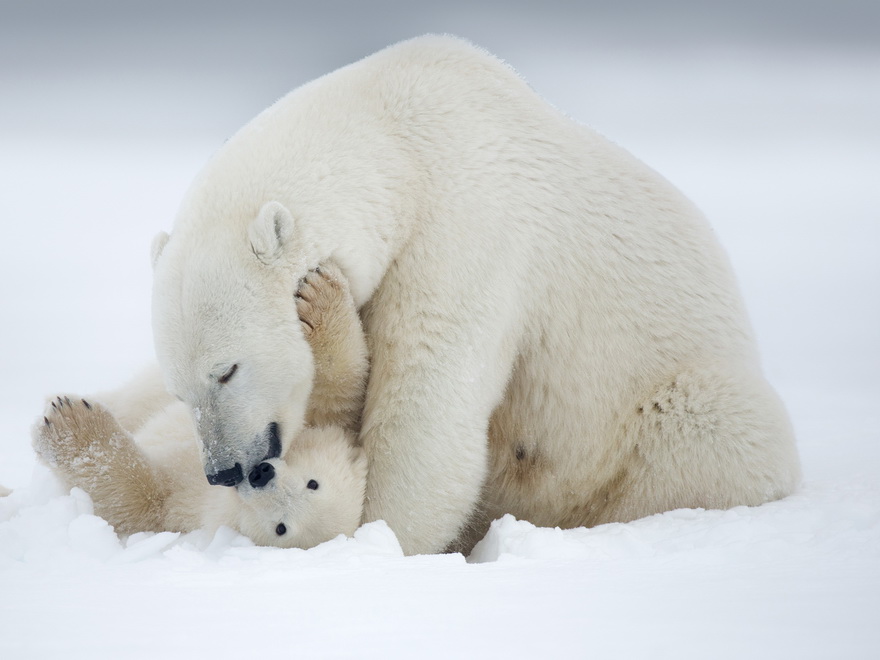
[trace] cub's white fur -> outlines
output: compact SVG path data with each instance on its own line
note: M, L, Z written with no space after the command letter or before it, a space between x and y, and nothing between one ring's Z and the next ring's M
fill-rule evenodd
M209 486L202 472L190 409L176 401L153 415L133 434L128 433L101 403L61 396L48 406L45 420L35 428L35 450L69 487L80 487L92 496L96 513L112 524L118 533L127 534L143 531L189 531L231 526L261 545L308 548L342 534L351 535L360 524L366 477L366 460L362 450L354 445L355 436L338 427L304 428L283 459L270 459L276 475L264 488L225 489Z
M187 531L224 525L235 528L259 544L308 548L341 534L352 534L361 522L368 460L356 442L356 430L362 406L368 366L365 340L353 302L340 272L328 263L318 272L309 273L297 291L296 308L313 350L317 369L306 427L296 436L283 457L266 460L259 468L274 471L274 477L256 487L250 479L237 489L211 487L204 478L192 410L166 393L158 369L149 370L118 391L86 400L66 395L53 399L33 429L35 451L67 485L80 487L91 495L96 511L124 535L141 531Z
M727 260L703 216L670 184L628 153L550 107L501 61L453 37L425 37L401 43L295 90L257 117L224 145L193 184L170 236L156 240L153 312L156 348L168 388L196 411L206 474L238 467L245 474L265 457L275 423L285 452L301 430L315 366L291 301L297 282L310 267L330 258L344 270L365 324L373 360L360 437L370 462L365 519L386 519L409 554L468 545L492 517L508 512L541 525L574 526L623 521L676 507L755 505L790 493L799 479L798 461L786 412L762 376L751 331ZM220 376L238 364L235 377L223 385Z

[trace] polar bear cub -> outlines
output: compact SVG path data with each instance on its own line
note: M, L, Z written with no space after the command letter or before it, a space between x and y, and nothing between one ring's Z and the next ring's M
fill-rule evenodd
M304 332L313 349L316 368L308 415L309 424L298 436L284 456L265 459L238 488L213 488L205 480L191 411L185 404L162 395L158 379L150 386L156 390L155 396L146 396L143 378L117 394L90 400L69 396L57 397L47 405L45 416L34 426L33 445L38 454L69 487L78 486L91 495L97 513L125 535L141 531L184 531L228 525L262 545L308 548L342 534L352 534L361 522L367 467L365 454L355 441L364 395L368 364L365 340L346 280L333 265L326 265L308 274L298 291L296 302Z

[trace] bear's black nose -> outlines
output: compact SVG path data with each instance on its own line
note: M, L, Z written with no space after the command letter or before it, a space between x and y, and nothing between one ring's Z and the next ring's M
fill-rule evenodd
M263 462L252 469L248 476L249 483L255 488L261 488L267 485L275 476L275 470L273 465L267 462Z

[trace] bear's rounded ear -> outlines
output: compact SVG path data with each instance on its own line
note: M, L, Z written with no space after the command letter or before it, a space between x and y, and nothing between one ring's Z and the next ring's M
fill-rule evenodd
M160 257L162 252L170 237L166 232L160 231L154 238L151 245L151 260L154 270Z
M278 260L284 253L286 245L293 234L294 226L294 220L287 208L278 202L273 201L264 205L249 228L248 234L252 250L259 260L268 265Z

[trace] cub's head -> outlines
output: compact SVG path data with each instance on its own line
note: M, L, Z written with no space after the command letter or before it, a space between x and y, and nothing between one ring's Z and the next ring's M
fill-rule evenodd
M354 445L354 437L337 427L305 428L294 441L284 459L271 459L260 466L275 475L264 487L254 488L242 486L235 495L235 508L232 517L238 530L259 545L309 548L343 534L351 536L360 524L363 510L367 470L367 461L362 449Z
M250 225L191 223L176 229L173 238L163 233L154 240L153 332L157 355L169 391L190 406L195 420L205 474L211 484L236 486L261 462L282 456L301 427L313 377L312 355L298 319L294 296L305 266L294 261L294 222L288 210L273 201L262 208Z

